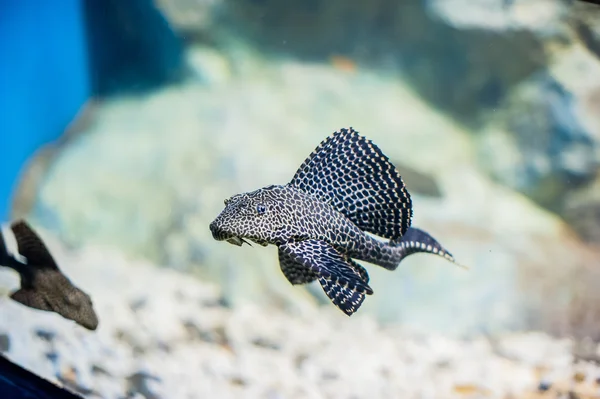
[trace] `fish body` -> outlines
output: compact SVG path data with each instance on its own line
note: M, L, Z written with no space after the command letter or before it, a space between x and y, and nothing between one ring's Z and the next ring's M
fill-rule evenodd
M62 273L48 249L41 239L29 225L28 223L22 220L18 220L12 223L2 225L0 231L0 265L10 268L19 273L21 285L20 289L10 294L10 298L28 307L40 310L54 312L90 330L95 330L98 325L98 319L93 307L92 301L88 294L72 284L70 280Z
M246 194L228 201L228 207L215 221L215 226L225 221L232 224L227 230L217 229L216 239L237 241L240 245L244 238L261 245L273 244L279 246L291 242L315 239L329 243L337 251L351 258L361 260L391 269L395 268L400 260L395 247L369 236L346 216L338 211L334 207L310 194L305 193L292 185L272 185ZM246 233L242 236L229 237L230 232L241 229ZM254 212L254 207L265 207L265 215ZM240 226L234 226L236 220L240 222ZM245 213L245 217L239 217Z
M372 294L367 271L354 259L374 264L394 271L404 257L417 252L433 253L455 263L454 257L426 232L411 226L412 214L412 201L398 171L376 145L350 128L339 130L322 142L302 164L291 181L284 185L271 185L251 192L235 195L225 201L225 208L209 226L215 240L224 240L239 246L247 239L263 246L272 244L277 246L281 270L291 284L305 284L317 279L332 302L346 314L351 315L359 308L367 295Z

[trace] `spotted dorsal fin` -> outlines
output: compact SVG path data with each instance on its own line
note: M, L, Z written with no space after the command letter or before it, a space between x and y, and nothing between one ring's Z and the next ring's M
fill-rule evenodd
M412 212L412 204L410 196L397 169L374 143L350 128L339 130L322 142L302 164L289 184L330 204L363 230L388 239L396 239L402 236L411 224Z

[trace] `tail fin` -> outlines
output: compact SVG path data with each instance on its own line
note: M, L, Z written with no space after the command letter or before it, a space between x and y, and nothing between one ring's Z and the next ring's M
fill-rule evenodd
M398 249L399 255L398 264L406 257L415 253L428 253L440 256L460 267L468 270L468 267L457 262L451 253L444 248L441 244L430 235L423 230L413 227L409 227L405 234L399 240L391 241L390 244Z
M10 295L12 299L26 306L41 310L55 312L67 319L72 320L84 327L94 331L98 325L98 320L90 296L72 284L68 278L61 272L48 249L41 239L25 221L19 220L10 225L10 230L12 237L7 238L5 233L5 241L12 240L16 241L17 249L12 251L13 263L18 262L20 267L14 268L20 273L21 283L21 288Z

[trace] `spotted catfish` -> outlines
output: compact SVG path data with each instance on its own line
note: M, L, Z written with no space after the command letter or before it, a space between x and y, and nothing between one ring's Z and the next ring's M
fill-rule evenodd
M397 169L373 142L360 135L352 128L339 130L322 142L304 162L288 184L268 186L251 192L235 195L225 201L225 208L209 226L213 237L240 246L248 240L264 246L272 244L277 246L281 270L292 285L305 284L318 280L330 300L347 315L352 315L362 304L366 295L373 295L367 271L353 259L360 260L394 271L406 256L420 252L435 254L455 263L454 257L426 232L411 226L412 210L411 198Z

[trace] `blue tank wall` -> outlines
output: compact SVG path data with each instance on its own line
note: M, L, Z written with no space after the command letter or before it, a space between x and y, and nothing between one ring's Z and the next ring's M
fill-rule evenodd
M81 0L0 0L0 155L2 159L0 171L0 217L7 220L12 191L15 187L19 173L27 160L39 147L59 137L86 100L90 91L87 63L86 39Z

